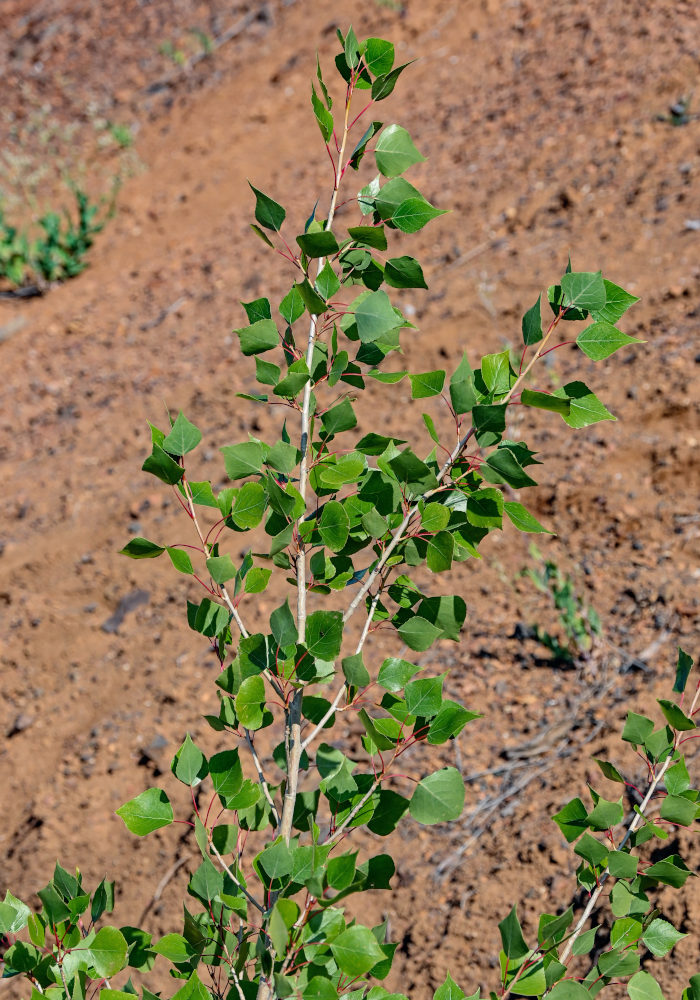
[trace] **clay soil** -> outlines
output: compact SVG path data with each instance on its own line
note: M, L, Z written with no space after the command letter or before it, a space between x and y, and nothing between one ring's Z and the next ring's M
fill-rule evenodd
M56 858L94 885L105 873L118 881L117 924L144 924L155 936L179 929L183 883L198 862L196 846L174 826L141 842L128 834L113 810L151 784L162 783L187 815L167 765L188 730L209 754L222 744L200 717L215 706L215 660L183 618L189 583L161 561L133 563L116 553L136 533L165 543L190 542L190 526L168 489L139 470L149 446L148 419L164 424L165 408L182 409L205 433L192 478L224 481L218 448L254 433L272 440L280 428L235 395L256 385L230 331L245 321L239 301L285 294L293 275L249 232L252 204L246 177L286 205L294 232L329 189L329 165L307 102L316 49L331 64L337 25L396 40L401 62L418 58L382 111L408 128L428 159L410 177L446 214L405 247L423 260L431 290L402 295L418 329L406 335L406 368L427 371L519 343L521 314L562 272L570 252L576 269L598 269L642 299L621 325L643 342L596 366L571 346L553 353L543 388L579 378L589 383L619 419L573 433L554 415L520 411L510 430L541 452L540 485L520 498L558 534L539 543L601 617L603 635L590 657L568 670L526 635L533 622L557 630L552 604L517 573L532 562L526 539L509 530L489 536L482 559L460 567L453 582L470 607L461 643L440 645L425 667L450 672L446 688L484 716L431 760L459 765L467 782L466 814L454 824L427 829L407 820L394 838L396 889L363 903L363 918L389 918L391 939L400 942L389 986L424 1000L449 970L466 991L497 987L498 922L515 902L529 935L541 911L555 912L574 897L576 859L549 817L590 781L609 799L620 794L597 770L590 757L613 758L634 782L643 780L643 766L618 739L628 709L659 716L654 699L670 695L678 643L698 657L700 496L700 120L673 127L668 107L700 87L700 9L690 1L467 0L204 2L193 0L5 0L0 11L3 148L38 172L30 206L44 207L57 190L56 163L70 163L96 191L116 172L125 176L116 215L94 247L85 274L37 299L0 300L2 517L0 521L0 789L0 887L29 900L50 876ZM644 960L673 997L698 970L700 883L692 879L681 892L660 894L660 911L688 935L666 961ZM402 384L375 392L358 428L423 434L420 410ZM189 61L201 51L192 27L224 41L213 54L181 68L161 50L168 42ZM699 871L700 849L691 833L673 829L658 856L678 850ZM136 141L127 152L97 142L105 122L127 125ZM275 593L245 611L264 628ZM169 995L177 988L157 964L155 983ZM358 730L350 723L337 736L351 750ZM362 852L382 850L380 840L355 837ZM390 647L387 641L369 657L375 668ZM8 997L22 995L14 982L1 984Z

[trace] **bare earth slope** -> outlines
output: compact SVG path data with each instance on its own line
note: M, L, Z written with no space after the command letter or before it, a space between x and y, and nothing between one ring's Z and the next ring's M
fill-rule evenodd
M389 912L392 938L401 942L391 983L422 1000L449 969L467 991L497 985L498 922L517 900L524 924L570 900L574 858L548 817L591 779L612 798L589 757L624 754L616 738L627 709L652 711L653 699L669 693L677 643L698 658L700 496L700 120L675 128L657 116L700 83L700 11L694 3L615 0L518 2L273 2L256 4L7 0L0 11L0 51L7 151L18 134L32 164L52 155L28 121L35 110L73 138L70 157L95 177L110 171L86 111L135 126L138 167L120 192L118 212L91 254L89 271L39 300L0 301L0 462L4 500L0 531L0 779L3 792L0 885L27 899L46 882L56 856L92 881L107 873L119 883L118 921L133 924L147 907L146 924L156 933L177 929L179 888L196 861L191 843L169 830L135 842L113 810L155 780L189 730L212 753L217 740L199 717L215 703L213 659L183 621L187 585L160 563L133 564L115 554L133 533L175 544L189 529L167 490L138 470L148 448L147 418L162 424L165 406L183 410L205 433L201 477L222 476L217 448L253 432L270 437L278 430L235 397L254 382L229 333L243 318L239 301L285 294L291 278L250 232L251 200L246 177L285 204L295 225L302 225L318 194L329 190L329 167L307 100L316 47L327 63L334 52L336 24L396 40L402 62L418 57L385 110L408 128L429 160L410 176L434 203L452 210L418 237L431 291L405 294L420 331L407 336L407 368L455 367L464 348L472 358L519 342L521 314L562 271L570 252L577 270L599 269L641 298L624 329L645 341L596 366L568 347L554 354L552 377L566 382L575 369L619 418L570 436L552 417L523 415L514 429L546 458L538 488L522 499L558 533L544 548L577 582L602 619L605 642L579 672L552 667L537 646L513 638L516 622L553 624L553 612L516 573L529 561L526 544L509 531L485 545L488 565L467 564L455 579L470 608L463 642L438 648L431 670L451 669L450 688L486 718L469 726L444 762L458 763L468 781L466 816L451 826L427 831L408 821L397 841L398 891L371 901L377 919ZM700 892L690 881L680 897L663 897L665 912L688 935L667 963L661 980L671 996L697 971ZM401 384L377 394L360 433L379 426L422 429L420 413ZM171 38L194 56L189 27L229 41L184 72L157 52ZM179 862L183 866L154 901L158 884ZM118 624L111 618L125 597L133 606ZM684 848L700 868L700 850L683 834Z

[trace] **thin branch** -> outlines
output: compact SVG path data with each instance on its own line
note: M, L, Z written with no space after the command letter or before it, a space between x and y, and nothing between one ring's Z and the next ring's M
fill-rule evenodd
M270 792L268 784L263 771L262 766L254 746L250 731L245 729L245 738L252 756L258 775L260 785L272 811L275 820L275 824L278 828L280 824L280 818L277 809Z
M265 914L266 910L250 893L242 884L226 863L214 845L211 841L209 845L213 855L216 857L225 873L228 874L234 883L244 894L249 901L253 905L258 909L260 913Z
M406 529L419 508L419 501L414 501L376 565L360 588L344 614L342 623L346 623L353 614L394 551L402 540ZM562 310L552 321L535 354L527 366L517 378L507 394L498 402L502 405L507 405L536 362L541 358L543 351L562 316ZM437 475L438 487L427 492L419 499L426 500L440 491L440 485L449 471L458 459L469 441L476 432L473 425L456 445L443 465Z
M301 438L300 447L301 457L298 489L305 506L304 511L297 521L298 552L295 563L297 591L297 629L299 642L305 641L307 609L306 558L306 548L300 529L305 516L309 468L311 383L309 379L304 388L301 419ZM303 687L295 691L286 713L285 739L287 758L287 777L280 828L280 833L288 845L291 837L293 816L297 794L298 780L302 749L301 732ZM306 367L311 368L318 324L318 315L311 316L306 354ZM342 163L349 130L348 121L352 92L349 88L346 99L343 135L338 162ZM330 231L335 212L341 175L336 171L334 186L326 226ZM322 256L318 263L318 274L322 271L326 260Z
M348 686L343 682L331 704L326 712L318 723L302 743L302 750L306 749L320 733L330 718L334 715ZM381 587L375 595L370 606L364 628L356 649L355 655L360 653L368 635L370 626L381 592Z
M339 836L340 836L371 796L386 775L380 773L365 794L355 806L337 829L327 837L321 846L325 846L331 843Z

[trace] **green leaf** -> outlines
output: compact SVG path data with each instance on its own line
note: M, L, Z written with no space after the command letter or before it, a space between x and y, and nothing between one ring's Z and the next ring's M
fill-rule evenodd
M29 919L32 914L31 910L20 900L7 889L4 902L0 903L0 934L18 934L27 924Z
M273 611L270 617L270 625L273 637L280 648L285 648L296 643L298 636L298 632L295 618L290 609L288 599L285 599L285 601L280 607Z
M696 728L694 721L684 714L681 708L671 701L664 699L657 699L658 702L667 721L671 727L677 731L690 731Z
M569 844L575 841L587 827L587 812L583 803L579 798L574 798L556 814L552 818L557 824Z
M431 205L423 196L406 199L398 206L392 215L391 221L400 231L411 234L417 232L433 219L446 213L445 210L440 210Z
M425 619L419 616L414 616L402 624L397 631L403 642L412 650L422 652L427 650L441 635L441 630Z
M652 975L644 971L639 971L630 979L627 985L627 989L630 1000L664 1000L663 994L659 985Z
M298 290L303 301L310 314L315 315L321 315L326 311L327 305L324 299L316 292L307 279L305 279L295 286Z
M682 757L677 763L672 766L665 772L664 781L667 791L673 795L679 795L686 791L690 788L690 777L684 760Z
M99 930L87 949L90 963L99 977L110 977L115 975L126 966L127 943L122 933L114 927L104 927Z
M594 866L601 866L606 864L608 856L608 849L596 839L587 832L585 832L578 842L573 852Z
M482 447L489 447L499 442L505 429L506 404L497 404L493 405L483 404L473 405L472 416L477 443Z
M322 230L317 232L302 234L296 237L296 241L305 254L311 258L316 258L325 257L334 254L338 251L339 247L336 237L330 230Z
M510 520L517 529L524 532L533 533L543 533L554 534L542 526L532 514L520 503L513 501L506 501L504 504L504 510Z
M447 595L438 597L427 598L422 601L418 607L418 615L423 617L440 630L440 638L446 638L455 641L459 641L460 631L466 617L466 605L463 599L458 596Z
M375 291L365 296L355 309L354 314L360 340L364 343L371 343L376 341L384 335L403 323L399 320L388 296L385 291Z
M262 319L253 324L235 331L239 338L241 351L246 356L256 355L267 351L280 345L280 339L275 322L271 319Z
M432 397L441 393L444 385L446 373L442 370L437 370L428 372L416 374L409 374L412 390L412 399Z
M578 337L576 342L580 349L590 358L595 361L602 360L613 354L621 347L627 344L643 342L636 338L630 337L606 321L598 321L585 329Z
M253 528L259 524L265 511L266 497L264 489L260 483L254 483L250 482L243 485L235 499L235 503L230 517L237 526L246 529Z
M519 920L517 916L516 908L514 905L507 917L502 921L498 925L504 953L509 960L516 960L521 959L528 954L529 950L523 936Z
M182 456L193 450L201 441L202 435L197 427L184 417L183 413L180 411L169 434L162 443L163 450L174 456Z
M376 939L369 928L355 924L344 931L330 943L331 952L341 971L352 978L362 976L385 957Z
M388 437L371 432L363 437L356 445L356 450L361 454L371 456L377 456L382 454L390 444L400 445L405 443L405 440L394 437Z
M219 505L213 493L211 482L207 481L197 482L188 481L189 490L192 495L193 504L211 507L217 509ZM186 497L186 491L183 483L179 483L178 488L179 492Z
M628 712L622 735L622 740L638 745L643 745L646 740L654 730L654 724L652 720L644 716L638 715L633 712Z
M690 826L694 821L698 813L698 807L696 803L682 796L671 795L667 795L663 800L661 804L660 813L661 818L672 823L683 826Z
M352 687L363 688L370 684L371 678L363 661L362 652L344 658L341 662L342 669L347 685Z
M274 245L267 235L265 234L259 226L255 224L251 224L250 227L259 237L266 245L274 249Z
M194 571L189 554L183 550L175 547L168 547L167 551L173 565L177 571L189 575L193 575Z
M333 117L331 113L318 96L313 83L312 84L311 101L314 114L325 143L328 143L333 133Z
M142 471L150 473L169 485L174 485L180 482L184 474L184 470L163 448L158 445L154 445L151 455L147 457L142 466Z
M592 758L599 767L604 776L615 782L621 783L625 783L624 778L612 763L596 758Z
M437 677L413 680L405 685L405 699L408 710L412 715L428 719L437 715L442 705L442 691L445 675Z
M357 419L350 401L347 398L321 415L321 422L324 430L327 436L338 434L344 431L351 429L357 425Z
M199 606L188 603L188 620L190 627L206 636L212 637L220 634L229 623L229 609L205 597Z
M680 856L674 854L667 857L645 869L644 873L645 877L656 879L664 884L677 888L682 887L689 876L693 873L689 870Z
M255 594L264 592L270 579L272 572L269 568L253 567L246 576L244 590L245 594Z
M407 66L411 64L412 61L397 67L388 72L377 77L372 85L371 92L372 101L378 102L387 98L393 91L399 76Z
M173 760L173 772L178 779L185 784L194 787L198 785L208 773L207 758L191 739L188 732L182 745Z
M567 308L572 307L587 311L604 308L607 298L605 286L600 272L568 272L562 276L561 283L564 304Z
M450 513L447 507L440 503L436 502L429 502L424 508L421 515L421 526L424 531L431 532L438 532L443 530L447 527L450 517Z
M524 389L521 394L521 403L524 405L555 412L568 416L571 409L571 401L555 395L554 394Z
M257 860L270 880L280 879L290 875L293 869L293 853L283 840L279 839L264 849L258 856Z
M242 682L234 701L236 713L242 725L246 728L253 730L261 728L263 721L263 710L265 699L265 690L264 681L260 675L246 677Z
M475 406L478 398L474 381L474 374L468 360L465 352L450 381L450 395L453 408L457 414L469 413ZM502 425L505 429L505 418Z
M340 288L340 282L333 268L327 260L323 268L316 279L315 286L320 295L327 301L334 297Z
M281 370L279 366L273 363L265 361L258 357L255 358L256 370L256 377L257 381L264 385L275 386L280 379L281 374Z
M358 170L360 164L365 155L367 146L369 142L382 127L382 122L378 121L373 121L367 128L355 146L349 159L349 164L354 170ZM367 195L375 193L374 188L379 189L379 176L377 176L374 182L366 187L358 196L359 200L363 192ZM369 213L370 207L364 206L360 200L360 207L364 215Z
M590 309L591 315L594 320L605 321L612 324L616 323L633 304L639 301L638 297L632 295L620 287L604 278L604 283L606 294L606 303L601 309Z
M186 940L182 935L175 933L170 933L161 938L157 943L151 946L153 951L157 954L162 955L174 964L186 964L195 954L195 950Z
M224 891L224 880L223 873L218 870L206 856L192 875L189 884L188 889L200 899L207 902L211 902Z
M465 994L455 982L448 973L444 983L438 987L434 994L433 1000L464 1000Z
M499 395L507 392L514 380L514 374L511 369L508 350L497 353L486 355L482 358L481 373L483 380L490 392Z
M396 457L390 460L388 464L400 482L404 483L417 496L437 487L437 478L432 469L419 459L415 455L410 448L406 448Z
M388 245L385 231L383 226L359 226L348 228L348 233L353 242L361 246L374 248L380 250L386 250Z
M331 611L314 611L308 617L306 623L306 645L311 655L318 659L332 661L339 655L342 643L343 629L343 617L341 612Z
M384 277L387 284L396 288L428 288L421 266L417 260L409 256L387 259L384 272Z
M417 785L410 801L409 810L414 819L425 825L451 821L459 817L463 809L465 794L464 782L458 770L452 767L447 767L425 777Z
M471 712L456 702L445 700L437 714L432 720L427 735L427 743L433 745L439 745L457 736L468 722L481 717L481 713Z
M209 762L209 772L215 792L224 799L231 798L239 792L243 784L243 773L237 749L222 751L212 756Z
M522 321L522 332L524 344L528 346L535 344L542 340L543 335L542 331L541 308L541 293L536 302L524 315Z
M133 799L121 806L116 812L122 819L129 830L137 836L144 836L173 822L173 810L167 795L164 791L156 788L149 788Z
M395 52L393 44L386 40L374 37L367 39L365 44L364 61L367 68L373 76L377 76L388 73L391 69L393 65Z
M320 534L326 547L336 553L343 549L349 536L350 520L342 504L336 501L330 501L325 504L318 526Z
M394 693L400 691L421 668L403 659L395 658L389 658L384 660L378 674L377 683L386 690Z
M247 303L245 302L241 303L246 313L249 323L254 323L261 319L271 319L271 309L269 300L266 298L258 298Z
M487 468L497 474L494 478L486 474L486 470L482 467L481 472L488 481L504 482L516 489L536 485L536 481L525 472L512 450L508 448L499 448L490 454L485 464Z
M256 441L249 441L237 445L221 447L227 475L232 480L240 479L261 472L263 463L263 454L261 444Z
M256 197L255 218L261 226L274 231L279 231L286 217L286 213L283 207L257 189L249 182L249 185Z
M315 976L309 980L302 993L303 1000L338 1000L338 995L337 988L326 978L322 976Z
M166 549L142 537L135 537L129 541L119 553L127 556L133 559L152 558L160 556Z
M216 557L211 557L206 560L207 569L216 584L224 584L229 580L236 576L237 570L230 556L227 554Z
M279 311L282 316L290 326L303 315L305 308L304 301L302 297L298 286L295 283L290 290L280 303Z
M642 936L643 942L656 957L661 957L665 955L681 940L688 935L678 931L668 922L660 918L655 918L646 929Z
M593 829L599 831L605 831L614 827L622 821L624 813L622 799L615 801L608 801L601 797L597 797L596 803L593 809L588 815L587 824Z
M305 359L301 358L290 365L286 375L274 388L274 395L280 396L289 399L294 399L311 378Z
M440 531L428 540L427 545L427 565L430 570L435 573L446 571L451 567L453 558L455 540L453 534L448 531Z
M399 125L394 124L386 127L380 135L375 147L375 158L378 170L387 178L393 178L400 175L411 166L426 160L416 148L409 133Z
M615 416L602 404L591 390L583 383L578 381L569 383L555 391L554 395L570 400L570 410L568 415L562 414L563 419L570 427L579 429L604 420L616 420Z
M592 994L580 983L574 980L568 979L556 983L548 994L548 1000L591 1000Z
M679 647L675 681L673 689L674 693L682 694L685 689L689 675L693 665L693 660L686 652Z

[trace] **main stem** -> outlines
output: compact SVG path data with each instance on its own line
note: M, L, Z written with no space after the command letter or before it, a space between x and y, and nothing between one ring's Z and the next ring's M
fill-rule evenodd
M303 749L301 735L303 687L298 687L285 710L285 742L287 762L287 779L279 830L286 844L290 843L294 810L297 796L300 762ZM305 509L297 522L297 552L296 561L297 603L297 627L298 641L303 644L305 637L307 609L306 546L300 529L306 513ZM310 378L304 388L301 416L301 423L299 492L306 505L308 489L311 403L312 386ZM349 129L349 112L353 88L349 88L346 100L342 141L335 172L334 184L326 226L327 231L331 229L335 213L339 188L343 172L343 162ZM307 368L311 369L318 327L318 317L315 313L310 319L307 347L305 357ZM265 977L261 976L256 1000L270 1000L274 995L274 987ZM322 256L318 263L318 274L323 268L326 260Z

